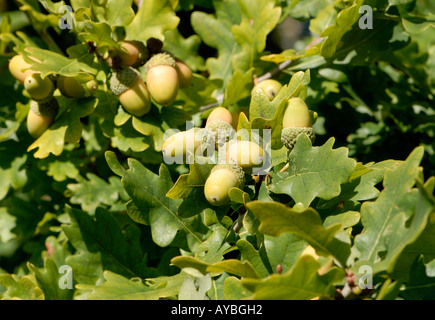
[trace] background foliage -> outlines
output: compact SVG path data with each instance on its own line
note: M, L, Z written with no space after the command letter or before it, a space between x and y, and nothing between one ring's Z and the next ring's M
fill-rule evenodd
M310 299L314 298L435 299L435 241L434 236L435 134L435 5L429 0L337 0L214 0L144 0L141 6L131 0L76 0L56 2L48 0L18 0L13 3L1 0L0 27L0 298L9 299ZM273 166L268 180L248 184L244 190L231 190L232 204L218 208L210 206L203 198L203 184L212 166L163 164L161 152L164 132L171 128L184 129L187 120L201 127L212 105L222 105L235 112L249 106L247 117L239 117L239 125L244 129L279 128L285 99L293 95L302 97L319 116L314 128L317 136L314 145L302 135L288 158L293 165L283 170L287 155L278 142L273 151ZM107 88L109 69L87 45L92 41L102 53L124 38L145 41L152 37L163 41L164 48L185 61L196 74L192 86L179 91L176 102L167 108L154 104L149 115L139 118L127 114ZM59 98L61 111L54 125L34 142L27 132L25 121L30 99L7 70L8 60L16 53L39 58L42 63L32 66L43 74L94 75L100 84L96 96L80 100ZM254 80L269 72L285 86L273 102L251 94ZM353 278L365 264L373 269L373 290L357 291ZM66 4L73 6L75 29L59 29L60 6ZM74 289L61 289L58 284L62 264L73 268ZM358 24L363 4L373 8L373 29L361 29ZM308 244L316 250L318 258L301 254ZM328 272L318 272L328 265ZM276 129L272 138L281 133Z

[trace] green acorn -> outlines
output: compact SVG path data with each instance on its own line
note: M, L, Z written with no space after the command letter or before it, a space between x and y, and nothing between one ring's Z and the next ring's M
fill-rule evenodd
M13 76L16 79L23 84L26 77L30 75L36 71L31 70L32 65L26 62L21 54L18 54L11 58L11 59L8 66L10 72Z
M317 113L311 112L305 102L299 97L289 99L287 107L283 117L283 129L281 135L281 140L284 145L290 150L292 150L296 141L297 137L301 134L306 134L313 143L315 139L315 133L312 127L312 125L315 121L317 117Z
M231 201L228 192L233 187L239 188L243 188L245 181L245 174L242 168L235 164L218 164L211 170L210 174L205 183L204 190L204 194L207 200L211 205L216 206L221 206L226 204Z
M179 89L179 77L175 60L169 53L159 53L152 56L145 65L146 75L146 83L152 98L159 104L165 106L172 104L175 100Z
M205 128L211 132L215 138L216 147L219 148L223 146L227 142L233 138L235 131L232 125L232 116L231 112L227 109L223 107L218 107L212 111L209 115L207 119Z
M123 67L133 67L137 68L145 64L145 63L149 57L149 52L146 46L143 42L135 40L126 40L119 43L122 50L114 50L110 51L110 55L107 61L110 66L115 69L119 69Z
M254 141L240 140L232 140L227 144L226 157L226 163L235 164L239 166L248 173L251 172L254 167L260 167L264 163L265 157L264 151L262 147Z
M149 112L151 108L151 104L150 95L146 85L136 70L132 68L125 68L113 74L110 80L110 90L116 95L126 111L138 117L142 116Z
M94 79L89 81L83 84L75 78L71 77L59 76L57 80L57 87L63 96L74 98L78 99L88 97L95 93L98 88L98 82Z
M131 40L127 41L123 41L121 45L122 48L127 51L128 59L126 59L131 61L126 61L125 65L127 66L129 65L133 67L137 68L145 64L149 57L149 52L146 46L143 42L135 40Z
M26 90L32 99L38 101L48 101L52 98L55 88L55 87L52 81L47 75L43 80L40 73L36 72L29 75L24 79L24 86Z
M180 88L185 88L189 86L192 83L193 79L193 73L192 71L186 63L180 59L175 57L176 64L177 68L176 67L179 78L179 84Z
M30 109L27 116L27 128L29 133L32 137L36 139L40 137L51 125L54 121L59 109L59 106L57 101L53 96L49 101L45 102L40 102L33 100L30 103Z
M180 156L184 157L187 154L195 154L196 149L201 146L201 140L197 135L199 128L193 128L186 131L181 131L171 136L163 142L162 149L163 154L171 157Z
M282 84L276 80L272 79L267 79L260 82L256 85L254 87L252 91L252 95L256 90L261 89L269 100L271 101L275 98L282 87Z

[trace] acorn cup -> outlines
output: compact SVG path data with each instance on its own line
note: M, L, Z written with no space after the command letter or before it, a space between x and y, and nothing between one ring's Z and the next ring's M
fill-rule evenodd
M49 101L43 102L32 100L30 103L30 108L27 117L27 128L30 135L35 139L39 138L53 123L59 109L59 106L56 98L52 97Z
M242 168L235 164L219 164L214 166L209 175L205 183L204 188L204 193L205 197L210 204L214 206L222 206L230 202L230 198L228 192L233 187L239 188L243 188L245 181L245 174Z
M88 97L92 95L96 92L98 88L98 82L94 79L90 80L83 84L75 78L71 77L59 76L56 83L57 87L63 96L71 98L79 99Z
M9 70L13 77L21 83L24 84L24 79L25 81L26 77L36 72L34 71L29 69L31 66L31 64L27 63L24 59L21 54L18 54L11 58L11 59L8 66Z
M146 75L146 83L150 94L154 101L159 104L165 106L172 104L175 100L179 89L179 77L175 60L169 53L159 53L152 56L145 65Z
M210 131L215 138L215 144L216 148L221 148L227 142L233 138L235 131L232 125L232 116L231 112L227 109L223 107L218 107L212 111L207 118L205 128Z
M115 94L126 111L134 116L141 117L149 112L151 108L151 101L149 91L147 90L147 86L143 81L139 73L134 68L128 67L114 73L113 74L110 80L110 89Z
M281 134L281 140L284 145L291 151L294 147L297 137L301 134L306 134L313 144L315 137L315 133L312 127L317 118L317 112L311 112L306 104L300 97L289 98L287 108L283 117L283 128Z

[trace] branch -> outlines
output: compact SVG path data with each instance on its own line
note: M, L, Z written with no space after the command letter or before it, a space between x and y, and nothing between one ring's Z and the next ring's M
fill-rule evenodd
M275 76L291 64L292 60L286 60L280 64L271 71L266 73L260 77L256 79L257 83L271 78ZM224 98L224 94L220 94L220 95L216 97L216 102L203 106L199 107L201 111L209 109L218 106L222 103Z
M275 76L290 65L293 61L294 60L287 60L281 63L271 71L266 73L263 75L255 79L255 83L259 83L260 82L271 78ZM224 98L224 94L220 94L220 95L216 97L216 102L203 106L200 107L201 112L202 111L218 106L222 103ZM325 38L321 37L315 37L305 48L305 50L307 50L311 47L317 44L322 42Z

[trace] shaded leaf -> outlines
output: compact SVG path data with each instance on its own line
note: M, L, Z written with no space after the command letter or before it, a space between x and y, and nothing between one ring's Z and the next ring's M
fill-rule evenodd
M44 78L48 75L55 74L72 77L85 74L96 74L97 70L86 64L79 61L75 58L71 59L52 51L33 47L27 47L22 53L24 60L32 65L31 69L40 72L42 77Z
M241 280L244 287L253 292L249 299L262 300L306 300L318 297L331 297L335 295L335 289L334 285L344 277L343 271L335 267L323 276L319 276L318 271L320 264L315 259L310 256L302 256L289 271L281 275L273 274L266 278L261 280L251 279L243 279Z
M222 107L227 107L238 102L243 99L250 96L252 87L252 81L253 81L252 77L254 69L252 68L243 74L240 70L236 70L233 74L231 79L228 84L225 90L223 104L222 102Z
M58 267L54 261L48 258L44 259L44 268L38 268L29 262L28 263L28 268L35 276L36 281L43 292L45 300L71 300L73 296L74 291L71 289L62 289L59 284L60 277L63 275L59 273Z
M34 158L46 158L51 153L56 156L60 155L64 148L65 143L77 144L80 141L83 128L80 119L92 113L98 104L98 100L94 98L90 98L88 99L83 99L78 102L78 100L68 101L61 99L59 100L61 108L67 108L43 134L29 146L27 150L30 151L34 149L38 149L34 154Z
M361 208L361 220L365 230L355 237L355 245L359 251L360 264L367 263L373 265L374 272L385 271L391 271L399 255L406 246L416 240L426 226L428 216L432 209L432 204L425 194L424 188L412 189L419 174L419 164L424 152L423 147L417 147L408 157L408 158L394 169L387 172L383 181L384 189L375 202L364 202ZM412 222L408 222L412 216Z
M231 27L240 23L241 19L239 5L237 0L223 1L213 1L216 16L198 11L193 12L191 18L191 23L194 30L201 38L204 43L213 48L217 48L217 58L211 57L207 59L206 64L207 69L210 73L210 79L222 79L224 88L234 72L231 62L232 55L240 50L239 46L235 40L231 31Z
M343 147L336 149L332 149L335 139L331 137L322 147L312 147L311 142L306 135L299 135L294 148L289 155L289 168L283 172L279 172L272 175L272 182L269 186L269 190L274 193L282 193L290 195L296 203L301 201L305 206L309 206L316 197L327 200L331 199L339 195L341 191L341 184L347 181L356 166L356 161L347 157L348 153L348 149Z
M70 218L70 223L62 225L63 230L72 244L78 251L76 255L76 262L90 260L94 262L98 258L99 262L96 266L96 274L101 273L98 269L109 270L128 277L144 277L148 275L149 271L146 265L145 257L140 245L140 236L139 229L135 226L131 225L123 230L115 218L113 214L100 208L95 211L95 217L91 217L86 213L79 210L67 207L67 212ZM81 272L81 277L86 276L87 269L83 267L78 268L77 272ZM83 260L79 259L80 252L88 252L93 255L82 254Z
M267 235L274 236L278 236L284 233L289 232L300 236L316 249L317 253L323 255L332 255L344 266L350 253L350 248L349 244L342 241L335 237L342 227L338 223L327 228L323 227L320 217L314 209L308 208L301 211L295 210L284 205L278 202L269 202L253 201L245 205L255 216L260 222L259 231Z
M252 294L242 285L242 284L241 280L233 276L230 276L226 278L225 277L223 291L225 301L226 300L240 300L246 298Z
M0 285L4 287L6 291L2 293L2 299L11 299L34 300L44 300L44 292L38 286L34 275L32 274L21 276L5 273L0 275Z
M276 272L278 264L282 268L282 272L284 273L291 269L292 266L296 263L297 259L302 252L306 246L306 241L299 236L292 233L283 233L277 236L264 235L264 244L268 260L269 260L273 272Z
M169 30L164 33L165 40L164 43L164 49L170 52L178 58L182 60L188 66L194 71L199 70L201 71L205 69L205 62L201 55L198 55L198 49L200 48L201 40L199 36L195 34L188 37L189 38L184 38L177 29L172 29L174 30Z
M242 262L240 260L232 259L226 259L226 260L213 263L208 263L196 258L187 256L180 256L174 257L171 261L171 263L188 273L192 269L200 274L205 275L209 273L214 274L220 274L224 272L230 273L241 277L254 278L258 278L257 274L250 263L248 261Z
M236 245L239 249L241 253L241 258L242 261L246 260L250 262L252 266L260 278L263 278L269 275L270 273L264 264L259 253L254 247L252 244L245 240L242 239L237 241Z
M153 279L147 279L151 282L151 286L146 284L140 279L136 278L129 279L115 273L106 270L104 273L105 282L100 285L93 286L89 285L77 285L77 289L92 290L92 292L87 299L96 300L158 300L161 298L166 298L176 296L185 278L185 275L181 274L170 277L165 277Z
M184 281L180 289L178 296L178 300L206 300L210 299L206 295L207 291L212 287L212 280L209 274L205 276L198 278L193 279L191 276L187 276Z
M434 261L431 262L425 265L422 257L415 260L410 271L410 276L409 280L404 288L400 291L400 296L408 300L431 300L435 299L435 265Z
M124 188L131 198L136 208L135 212L138 216L132 217L136 222L148 221L151 227L152 236L155 243L163 247L169 245L180 230L192 237L194 241L201 243L202 237L193 225L194 221L182 218L178 215L177 211L182 201L178 199L171 199L166 196L167 192L173 187L173 183L169 171L165 165L161 164L159 171L159 175L157 175L145 167L138 161L132 158L128 158L128 169L123 169L121 177ZM120 166L117 164L118 160L113 152L106 152L106 158L109 166L115 165L114 172L120 173Z
M96 175L91 173L86 174L87 180L83 178L77 179L78 183L74 184L68 184L66 189L70 190L72 195L70 201L74 204L80 204L82 209L90 213L94 213L97 207L103 204L111 206L116 203L124 192L119 178L113 176L108 178L108 183Z
M204 197L204 186L211 170L214 166L214 164L206 164L208 163L200 164L195 162L189 165L190 169L189 173L180 175L172 188L168 192L166 196L172 199L185 199L179 208L179 215L186 218L198 214L207 208L211 207L211 206Z
M139 9L131 23L125 27L127 37L127 40L137 40L146 42L150 38L154 38L164 41L164 31L175 29L178 24L180 19L175 14L170 0L150 0L148 1L143 1Z

